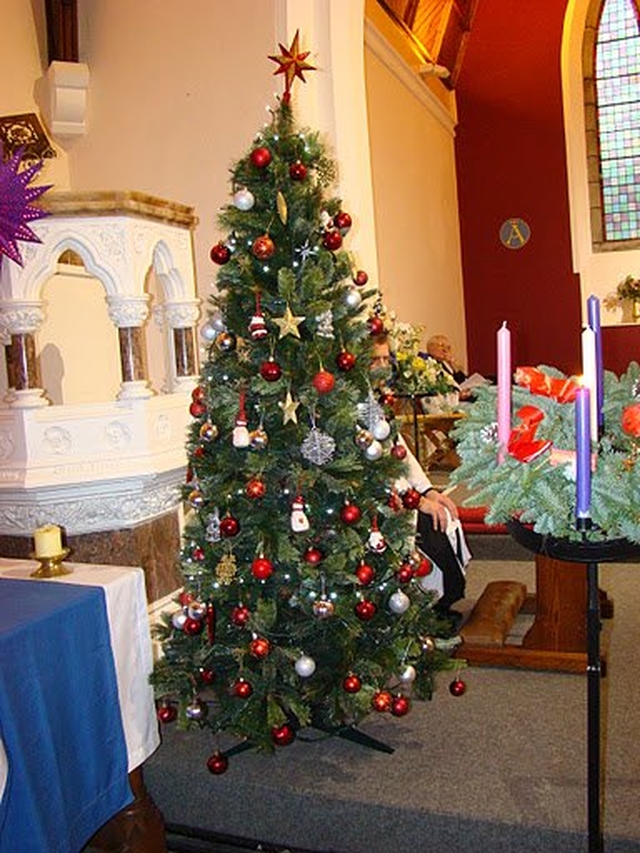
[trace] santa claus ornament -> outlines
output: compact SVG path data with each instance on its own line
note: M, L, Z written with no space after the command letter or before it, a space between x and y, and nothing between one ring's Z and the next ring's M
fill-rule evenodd
M305 512L305 505L303 496L299 495L293 500L290 521L292 531L296 533L300 533L308 531L310 527L309 520Z

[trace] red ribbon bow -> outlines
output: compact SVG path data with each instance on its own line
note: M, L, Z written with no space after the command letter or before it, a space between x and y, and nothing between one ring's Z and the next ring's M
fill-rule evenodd
M532 461L552 446L551 440L534 439L539 425L544 418L544 414L538 407L528 405L520 408L516 413L516 417L522 422L513 427L510 434L507 447L509 454L521 462L526 463Z

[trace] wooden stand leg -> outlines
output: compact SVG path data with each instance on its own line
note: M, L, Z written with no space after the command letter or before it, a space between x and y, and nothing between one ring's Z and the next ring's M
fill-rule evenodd
M160 811L150 796L145 786L141 766L129 773L129 780L134 797L134 801L116 815L97 832L89 842L89 846L106 853L167 853L164 822Z
M472 665L505 666L587 674L588 665L587 620L588 592L583 563L572 563L537 554L535 559L536 565L536 595L523 605L520 612L534 614L534 622L520 644L506 642L498 646L473 645L465 642L457 649L456 656L465 659ZM600 591L601 612L611 618L614 604ZM606 674L606 658L601 654L602 675Z

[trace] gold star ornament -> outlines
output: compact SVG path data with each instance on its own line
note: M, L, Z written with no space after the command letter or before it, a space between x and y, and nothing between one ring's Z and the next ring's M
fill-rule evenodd
M280 402L279 405L283 413L283 425L289 422L298 423L297 414L297 409L300 404L299 402L293 400L292 396L290 391L287 391L286 397L284 402Z
M282 318L273 318L273 322L279 327L279 340L290 334L300 339L300 332L298 326L306 319L305 316L294 316L288 304Z
M284 74L285 80L285 86L284 99L287 103L290 98L290 91L296 76L303 82L306 81L302 72L316 70L315 67L306 62L306 60L310 53L310 51L301 52L299 46L299 32L297 30L290 47L288 48L281 44L279 46L281 51L281 55L271 55L267 58L277 63L279 67L275 70L274 75L280 74Z

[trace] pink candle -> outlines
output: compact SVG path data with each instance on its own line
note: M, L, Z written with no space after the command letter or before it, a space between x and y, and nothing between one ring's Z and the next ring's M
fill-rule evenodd
M499 461L502 461L511 431L511 335L505 321L497 333L497 418L499 453Z

